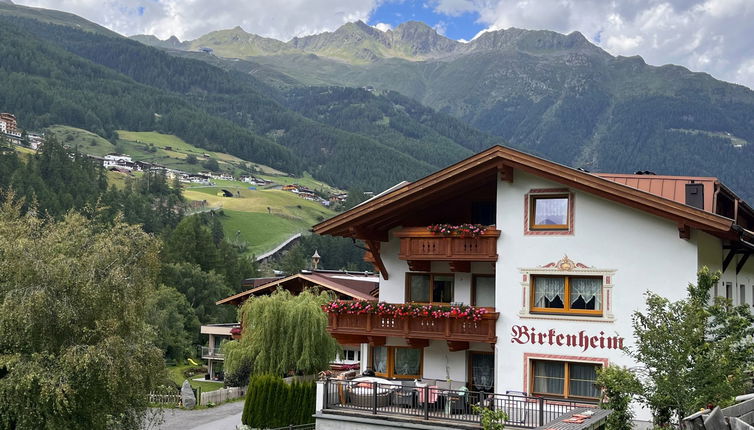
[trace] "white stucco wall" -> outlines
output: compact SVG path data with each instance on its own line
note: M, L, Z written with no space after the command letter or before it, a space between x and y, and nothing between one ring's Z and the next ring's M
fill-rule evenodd
M502 232L497 245L499 259L497 263L472 263L472 273L455 273L455 301L469 303L472 274L496 273L496 310L500 313L497 328L495 392L504 393L509 390L529 392L528 358L538 358L602 362L632 367L637 365L619 349L564 346L545 344L520 344L512 341L512 326L523 326L545 333L552 329L558 333L591 336L622 337L625 347L633 345L632 312L644 309L645 291L651 291L675 301L684 297L688 283L695 282L698 268L705 265L714 270L720 270L725 253L720 239L694 229L690 240L681 239L675 222L571 188L574 198L574 232L570 235L525 235L525 195L532 189L566 188L562 185L516 170L513 183L499 182L497 186L497 228ZM523 269L536 268L561 260L566 255L573 261L610 274L612 319L580 317L574 321L545 315L522 315L524 295ZM467 351L449 352L445 342L432 340L424 352L424 378L467 380ZM391 279L380 282L380 301L398 303L405 301L405 273L409 271L407 262L398 258L399 240L393 237L391 230L389 242L382 244L381 255ZM735 267L741 257L737 256L723 275L719 291L723 296L725 282L733 282L734 300L737 304L740 284L746 285L746 302L751 304L754 297L754 258L736 276ZM431 270L435 273L450 273L448 263L434 262ZM388 338L388 345L406 345L401 338ZM472 345L471 350L483 351L489 349L489 345ZM637 410L639 419L650 419L648 412Z
M635 366L634 362L618 349L599 349L549 345L517 344L512 339L512 325L524 325L542 333L554 328L558 333L577 334L583 330L589 336L601 335L623 337L626 346L632 345L631 312L644 307L644 292L650 290L674 300L684 296L686 285L695 279L697 268L697 248L694 240L687 241L679 238L677 226L673 222L573 189L574 231L572 235L548 236L524 235L524 195L532 189L564 188L559 184L517 171L513 183L500 182L498 186L497 215L498 227L502 232L498 245L499 259L496 266L497 309L501 315L497 325L498 342L496 346L497 360L496 391L519 390L528 392L528 364L525 360L525 354L537 354L554 359L587 360L606 360L613 364ZM551 319L544 315L524 318L518 315L522 310L522 268L531 268L558 261L566 255L573 261L598 269L612 270L614 321L608 322L595 318L584 317L574 321Z

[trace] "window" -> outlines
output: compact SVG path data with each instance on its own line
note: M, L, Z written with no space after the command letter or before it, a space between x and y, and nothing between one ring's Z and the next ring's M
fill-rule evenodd
M343 349L343 354L341 359L344 361L360 361L360 351L356 350L352 350L346 349L344 351Z
M556 195L530 195L529 222L529 230L569 230L570 199L568 194L558 194Z
M567 362L539 360L532 360L531 393L538 395L572 398L576 397L592 399L599 398L600 393L595 384L598 369L602 365L589 363Z
M746 288L744 284L741 284L739 288L739 305L746 304L746 294L745 292Z
M471 303L473 306L488 307L495 308L495 279L494 275L474 275L472 282L472 294Z
M411 379L422 378L423 349L418 348L383 346L375 346L372 350L372 367L376 375L388 378Z
M454 275L428 274L411 274L410 272L407 276L407 283L406 302L433 303L449 303L453 302L454 292Z
M731 282L727 282L725 287L726 299L731 300L732 300L733 292L733 286Z
M531 312L568 313L594 315L602 315L602 277L560 276L532 276L532 285Z

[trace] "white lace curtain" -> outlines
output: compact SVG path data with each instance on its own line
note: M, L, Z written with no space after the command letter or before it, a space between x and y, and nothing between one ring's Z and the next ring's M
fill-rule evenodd
M395 364L394 365L394 373L398 375L415 375L419 374L421 363L421 350L410 348L395 348L394 357Z
M378 373L387 373L387 355L388 351L386 347L382 346L375 346L373 353L374 364L373 370Z
M585 309L593 309L597 310L601 309L602 301L602 282L600 278L570 278L569 282L570 290L570 302L572 306L580 297L586 304L590 304ZM594 305L592 307L590 303L593 300Z
M564 302L565 284L565 279L561 277L537 277L535 281L535 296L534 298L535 302L534 307L544 307L558 297Z

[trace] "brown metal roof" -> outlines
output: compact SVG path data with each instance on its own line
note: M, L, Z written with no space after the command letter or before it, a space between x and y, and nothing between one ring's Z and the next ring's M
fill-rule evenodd
M711 177L674 176L654 175L620 174L604 173L593 173L597 176L653 194L674 201L685 204L685 185L691 183L702 183L704 187L704 210L708 212L714 213L714 197L715 185L719 182L717 178Z

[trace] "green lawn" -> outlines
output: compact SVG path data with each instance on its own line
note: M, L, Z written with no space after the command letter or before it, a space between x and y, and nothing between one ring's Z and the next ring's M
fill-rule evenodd
M200 187L185 189L184 194L189 200L206 200L209 208L222 208L225 215L221 219L227 238L232 241L237 240L244 240L249 247L249 252L258 255L270 250L294 234L308 231L314 224L332 216L334 212L318 203L302 199L293 193L280 190L249 190L246 184L242 187L225 186L221 187ZM215 195L223 188L235 193L240 191L241 197L222 197Z
M274 248L295 233L306 231L310 226L291 220L262 213L246 212L224 210L225 215L221 220L226 236L232 242L239 239L245 241L249 247L249 252L255 255L259 255Z
M181 386L186 378L182 373L186 370L195 366L189 365L180 365L178 366L168 366L167 369L169 378L179 386ZM193 389L201 387L203 392L213 391L222 388L223 384L222 382L204 381L194 381L193 379L204 375L196 375L188 380Z
M48 128L46 132L49 135L54 137L62 143L71 147L78 147L79 152L97 156L103 156L115 152L115 146L105 139L89 131L73 127L59 125L55 125Z

